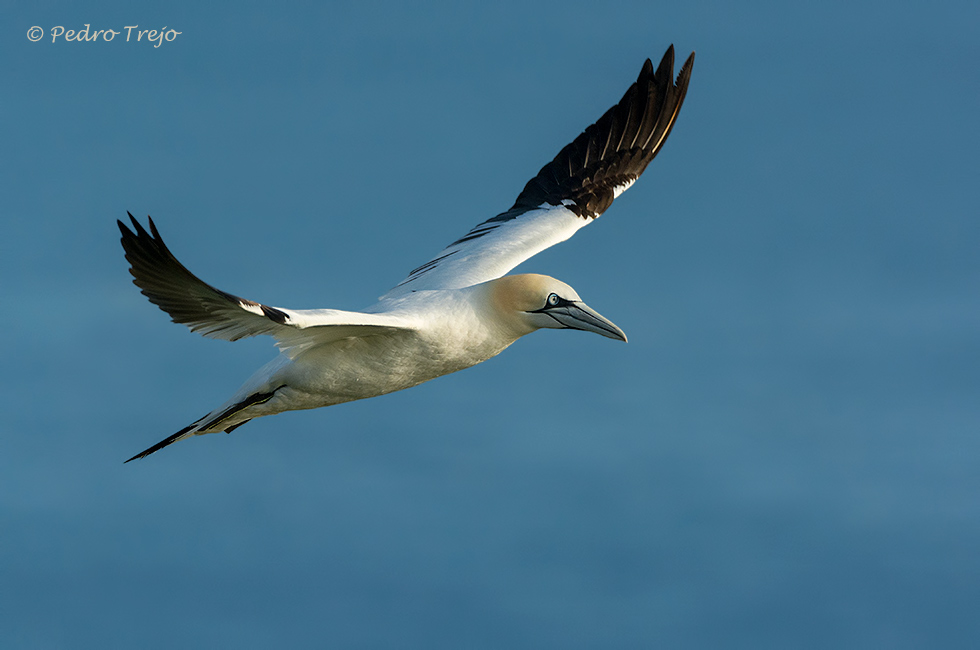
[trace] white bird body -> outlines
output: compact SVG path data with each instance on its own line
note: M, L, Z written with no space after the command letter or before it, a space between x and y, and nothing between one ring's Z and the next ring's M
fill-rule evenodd
M519 290L525 288L541 291L553 288L578 301L578 296L571 287L546 276L527 274L506 277L459 289L421 291L382 300L363 312L344 312L336 310L305 310L293 312L309 322L338 319L344 322L370 322L386 329L382 334L346 337L319 344L306 343L289 348L253 375L232 398L203 418L209 425L184 436L225 430L257 417L286 411L317 408L377 396L412 387L426 381L476 365L500 353L521 337L537 328L527 321L514 306ZM271 395L270 399L241 410L233 408L254 394ZM625 335L612 325L612 333L625 340ZM224 411L233 411L225 417L213 420Z
M253 411L265 415L291 410L316 408L385 394L414 386L434 378L478 364L501 352L521 336L497 321L491 310L482 309L480 300L485 287L481 284L478 291L468 288L456 290L433 290L411 294L395 300L381 302L362 313L347 312L349 320L365 320L359 316L375 316L379 322L391 322L393 331L373 336L349 337L303 349L293 356L286 351L257 372L230 401L228 407L255 392L270 392L283 385L273 398Z
M139 459L186 437L234 429L254 418L293 410L317 408L386 394L476 365L500 353L519 338L540 328L581 329L626 342L626 336L619 328L584 304L572 287L551 277L536 274L504 275L522 261L567 238L599 216L613 200L634 183L666 139L683 101L694 55L682 66L676 86L672 80L673 50L671 46L655 74L649 60L622 100L564 149L529 182L511 209L478 225L392 289L373 306L359 313L329 309L293 310L266 306L210 287L187 270L168 250L151 219L149 232L130 215L134 230L118 222L134 281L145 295L178 322L209 337L231 340L262 334L274 337L282 353L253 375L229 400L189 426L134 457Z

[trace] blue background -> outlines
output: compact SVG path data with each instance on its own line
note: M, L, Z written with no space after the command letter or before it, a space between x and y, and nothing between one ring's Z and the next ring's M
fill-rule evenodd
M980 632L980 219L979 8L975 2L589 3L346 4L164 3L4 4L1 9L0 302L4 314L0 438L0 626L5 647L503 647L972 648ZM560 277L631 336L626 346L592 334L546 331L528 337L484 365L384 398L254 421L233 434L200 437L124 467L122 461L214 408L275 351L267 338L231 344L204 339L172 324L131 285L114 219L152 214L175 254L206 281L233 293L283 307L360 309L475 224L509 207L527 179L624 93L647 56L656 62L670 43L698 55L687 101L667 145L640 181L591 227L519 267ZM29 42L30 26L80 28L173 28L183 33L169 44Z

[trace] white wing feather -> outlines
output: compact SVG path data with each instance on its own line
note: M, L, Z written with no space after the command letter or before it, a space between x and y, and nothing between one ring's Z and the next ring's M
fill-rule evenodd
M693 64L693 53L682 66L675 84L673 76L674 51L671 45L655 72L650 60L646 61L637 79L620 101L564 148L528 182L511 209L474 227L468 234L451 244L432 260L414 270L383 298L393 298L412 291L461 288L500 277L525 260L545 249L568 238L603 213L615 199L633 184L660 150L672 128L685 96Z
M401 283L381 298L391 298L412 291L435 289L455 289L470 286L500 277L525 260L550 247L569 238L591 220L580 217L563 205L556 206L545 204L536 209L528 211L513 219L496 223L486 222L473 229L470 233L448 247L430 262L415 270Z

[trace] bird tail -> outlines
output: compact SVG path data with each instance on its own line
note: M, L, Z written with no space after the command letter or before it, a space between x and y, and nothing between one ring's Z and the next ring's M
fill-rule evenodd
M188 426L136 455L124 462L124 464L134 460L143 458L157 451L174 443L193 436L222 431L228 433L250 421L251 417L227 424L235 415L252 406L265 403L273 397L278 388L270 392L260 392L254 393L241 400L212 412Z

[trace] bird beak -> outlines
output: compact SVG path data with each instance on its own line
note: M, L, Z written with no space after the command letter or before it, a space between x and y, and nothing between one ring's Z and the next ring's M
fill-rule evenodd
M612 322L605 318L582 302L575 302L566 306L548 309L547 313L564 326L569 328L592 332L614 339L626 342L627 338L624 332Z

